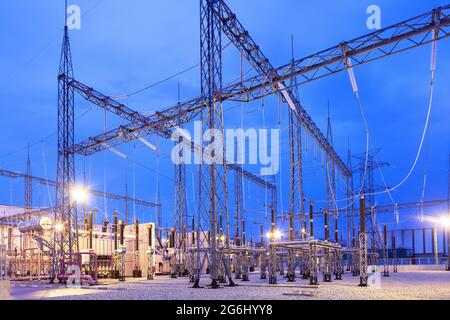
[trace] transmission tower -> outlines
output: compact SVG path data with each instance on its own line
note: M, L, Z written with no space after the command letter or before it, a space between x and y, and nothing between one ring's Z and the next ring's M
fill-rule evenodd
M348 271L352 271L353 275L357 276L358 272L359 266L358 258L359 254L357 250L358 245L359 237L357 233L355 222L355 203L358 199L355 199L353 174L346 177L346 192L347 202L346 207L347 229L347 247L353 249L353 250L350 256L351 261L348 265ZM348 142L347 163L348 168L352 168L352 157L350 147L350 142Z
M29 146L28 148L28 152L26 164L25 177L25 186L24 201L25 211L27 212L31 211L32 207L32 180L31 163L29 150Z
M289 237L292 241L295 237L294 216L298 215L300 222L299 234L302 240L306 238L306 219L304 207L303 169L302 156L302 135L301 122L290 107L288 111L289 131L289 138L290 172L289 188L290 192L289 197ZM296 99L300 99L300 95L298 91L298 84L296 78L292 78L290 82L290 88L292 88L292 94ZM291 46L292 44L292 63L294 63L294 42L292 36Z
M243 182L242 173L235 171L234 176L234 204L235 210L234 214L235 224L235 233L234 235L235 245L240 246L242 238L242 231L240 227L242 219L243 209L243 190L242 186ZM235 154L237 157L237 145L235 145Z
M221 23L214 11L221 12L222 1L201 0L200 5L201 63L201 94L204 104L208 107L201 112L202 134L208 130L219 130L221 137L212 136L210 141L202 141L202 146L205 154L213 160L210 164L203 161L199 169L199 192L200 196L199 211L204 221L209 222L209 267L211 278L211 288L218 288L218 271L220 260L218 249L219 236L223 235L229 248L229 231L223 229L223 219L224 217L227 230L229 228L228 219L228 200L226 167L224 159L224 144L223 111L221 98L222 92L222 54ZM194 287L198 287L202 265L198 264L196 281ZM213 142L214 150L208 148L209 142ZM198 224L205 225L200 220ZM200 252L199 246L196 252ZM231 278L229 274L230 283Z
M336 195L336 175L335 166L334 162L330 159L328 155L326 157L326 169L327 203L327 212L334 212L334 216L335 226L334 230L335 238L335 242L339 242L338 225L338 212L335 201ZM328 109L327 132L327 139L332 146L334 146L332 129L329 102L328 103Z
M304 240L306 236L306 218L304 214L304 197L303 188L302 165L302 146L301 123L293 110L289 107L288 111L289 131L289 158L290 162L289 197L289 240L293 241L296 237L296 230L294 222L295 216L298 216L300 223L298 230L299 230L299 237ZM295 253L290 249L288 257L288 270L287 277L289 282L295 281ZM294 77L290 82L290 86L292 89L292 94L296 99L300 99L297 82ZM294 53L293 36L291 43L292 47L292 63L294 63Z
M369 152L367 156L367 168L366 165L366 153L355 155L354 157L360 161L358 169L360 173L360 184L361 192L365 199L366 207L369 211L366 215L367 233L370 237L370 255L374 260L378 254L384 252L384 247L380 231L377 225L375 207L376 203L375 198L375 192L386 189L386 186L377 186L374 182L374 174L375 170L380 170L381 168L390 166L390 164L386 162L381 162L376 159L376 156L381 149L376 149Z
M55 252L52 256L52 281L58 274L65 275L65 263L66 259L71 259L72 253L78 251L78 233L76 205L72 200L70 193L71 187L75 185L75 165L74 154L70 152L74 144L74 90L69 84L69 79L73 77L73 69L68 28L66 23L64 30L64 34L61 55L58 79L58 120L57 129L58 135L57 174L55 217L55 224L60 227L55 230L55 244L54 248Z
M124 205L125 221L126 226L129 222L129 208L128 191L128 184L127 177L125 177L125 201Z
M175 164L175 212L174 210L175 235L176 265L171 276L175 276L178 273L186 270L181 270L183 265L186 252L186 248L187 226L188 222L187 218L186 191L186 166L183 162L179 164ZM180 141L175 143L181 143L183 137L179 136ZM183 153L184 149L183 148L178 152ZM180 154L180 159L184 158L182 154Z

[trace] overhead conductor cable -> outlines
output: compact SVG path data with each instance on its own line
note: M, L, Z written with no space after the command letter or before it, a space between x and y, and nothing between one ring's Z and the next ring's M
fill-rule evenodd
M432 35L432 41L431 60L430 69L431 73L430 90L430 95L429 102L426 119L419 146L415 159L408 173L404 179L399 183L395 186L386 190L378 192L374 192L365 195L377 195L387 193L397 189L407 181L414 171L421 153L426 136L428 131L432 108L433 100L434 87L434 83L437 60L437 35L440 27L436 27ZM347 64L352 85L354 91L358 89L356 82L355 77L353 73L350 60L347 58L345 63ZM342 201L359 198L358 197L360 194L350 198L337 200L338 201ZM357 90L355 93L359 102L359 95ZM363 111L362 106L360 103L361 111ZM397 206L397 211L396 215L398 215L398 206ZM363 117L365 124L365 117ZM366 156L369 154L366 152Z
M353 91L355 93L358 103L363 122L365 127L366 137L366 147L365 162L362 180L359 192L358 191L357 199L361 194L365 184L365 180L367 173L368 162L369 150L369 142L370 138L368 126L365 115L363 107L360 99L358 86L350 58L346 58L346 64L350 79Z
M396 189L406 182L412 174L416 166L422 150L425 139L428 131L431 114L433 101L434 83L436 66L437 56L437 34L439 29L437 27L433 33L431 59L431 64L430 68L431 72L430 91L429 105L428 108L426 120L423 131L418 151L412 166L406 177L398 184L392 188L389 189L388 192ZM375 194L385 193L384 192L380 192L378 193L372 193Z

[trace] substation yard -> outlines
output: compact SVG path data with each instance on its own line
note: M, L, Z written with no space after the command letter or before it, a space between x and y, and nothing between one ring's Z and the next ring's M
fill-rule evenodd
M45 282L15 282L11 284L11 299L41 299L72 300L386 300L420 300L424 299L441 300L450 300L450 272L434 271L416 271L412 272L401 272L394 274L387 278L381 277L380 287L358 287L358 277L354 277L349 273L344 274L343 280L311 286L306 280L298 279L293 283L288 283L285 278L279 277L277 285L269 285L266 280L259 280L259 273L251 273L249 282L237 281L239 287L212 289L205 288L197 289L190 288L186 278L172 279L168 276L161 276L153 280L128 279L124 282L107 279L100 281L99 285L89 287L71 288L56 285L52 286ZM208 279L206 278L201 282L208 284Z
M450 160L448 175L448 196L443 197L439 184L429 188L428 166L436 179L444 177L437 153L428 154L430 119L445 118L431 113L432 109L445 103L440 86L433 104L434 84L442 85L438 73L448 74L447 69L441 70L436 58L449 52L444 41L450 37L450 5L431 8L406 20L372 30L351 40L341 41L302 58L297 58L292 34L290 61L276 68L258 45L225 0L200 0L200 61L196 65L137 91L126 94L102 93L92 87L105 87L106 78L87 84L95 76L86 74L84 79L73 78L79 64L87 71L90 66L82 61L73 64L71 50L81 48L76 36L72 47L70 38L75 31L69 25L65 0L65 21L57 82L58 88L56 174L55 180L48 179L42 139L40 149L45 178L32 174L29 142L24 173L0 168L0 176L9 179L9 205L0 204L0 301L6 291L12 300L52 299L75 300L377 300L450 299L450 264ZM430 70L429 93L408 108L423 117L419 104L429 102L425 124L402 120L401 127L392 122L387 110L399 103L386 100L386 112L380 109L366 121L365 110L369 91L370 69L353 72L364 65L421 47L430 51L431 61L418 57ZM356 110L357 119L343 115L337 129L345 127L347 142L346 161L339 143L334 145L329 98L327 102L328 117L318 118L317 125L307 109L325 115L318 108L322 102L311 99L301 88L309 82L346 72L346 87L330 87L330 94L347 100L338 103ZM194 97L182 102L178 81L178 102L167 108L144 111L128 106L129 98L199 67L200 82ZM419 146L417 153L392 148L393 169L400 170L388 178L394 186L388 186L381 169L391 165L377 159L377 151L371 138L391 147L396 140L399 145ZM391 133L423 128L421 140L412 142ZM23 179L23 201L15 203L12 179ZM100 112L81 122L78 108L85 103ZM423 157L424 175L422 184L405 188L404 183L414 174L420 174ZM145 166L138 160L134 141L153 156L145 155ZM125 194L109 193L120 178L125 178ZM271 132L270 153L277 165L268 160L268 136L259 137L260 132L267 133ZM155 202L136 198L136 190L156 198ZM223 285L233 270L237 287ZM127 174L133 175L133 197L129 197ZM95 177L87 175L85 161L89 156ZM438 147L448 135L447 130L433 139ZM57 284L74 280L86 283L79 287ZM199 129L199 140L187 133L192 126ZM104 130L93 133L87 130L100 125L103 118ZM399 68L396 80L411 77ZM407 195L394 199L390 192L398 190ZM355 144L366 151L358 154L349 148ZM371 121L383 130L368 132ZM223 52L228 45L235 50L223 59ZM431 127L449 128L446 122L433 123ZM406 85L391 92L415 91ZM276 106L266 117L265 110L266 104ZM227 143L229 129L233 131L231 148ZM113 86L109 90L121 92L126 88ZM92 161L92 157L102 152L105 156ZM33 185L41 184L40 192L33 191ZM379 266L379 272L372 273L371 266ZM160 148L158 138L168 140ZM225 148L234 150L229 158ZM147 184L154 179L154 190ZM249 123L256 127L244 130Z

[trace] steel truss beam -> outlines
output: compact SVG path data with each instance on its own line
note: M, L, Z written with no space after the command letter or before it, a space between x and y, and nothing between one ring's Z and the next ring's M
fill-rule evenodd
M132 141L140 137L155 134L165 138L170 139L172 135L172 130L187 123L201 113L203 109L196 105L205 105L199 98L186 103L181 103L174 107L161 112L155 112L155 114L147 117L88 86L71 78L68 81L69 85L73 87L78 94L86 100L131 122L130 124L121 126L111 131L108 131L98 136L89 138L87 141L76 145L71 149L71 153L89 156L99 152L107 150L111 146L115 146L114 142L121 138L125 139L121 143ZM253 174L235 164L225 163L228 169L241 173L248 179L264 187L272 189L276 188L276 186ZM145 125L145 135L141 130L135 131L135 128L140 128ZM192 149L198 147L192 140ZM111 138L106 138L114 132L115 137Z
M19 222L28 220L29 219L36 217L40 217L44 214L48 215L49 213L54 212L55 208L38 208L40 209L30 210L24 210L23 212L17 213L12 216L6 216L0 217L0 225L17 225Z
M169 139L175 126L187 123L197 117L205 106L201 98L197 98L177 105L155 113L149 116L144 116L137 112L85 85L71 78L68 83L73 86L82 97L102 108L130 121L128 124L122 125L117 128L107 131L97 136L88 138L87 140L76 145L71 149L71 153L88 156L108 149L107 145L114 146L135 140L139 138L155 134L163 137Z
M349 41L344 42L325 50L321 51L274 69L274 74L279 75L273 78L268 78L266 74L259 74L242 82L238 81L227 87L224 93L224 99L228 99L241 101L243 96L248 102L282 90L275 85L293 78L299 78L298 85L307 83L345 70L347 61L354 67L401 52L421 46L432 42L431 32L437 28L436 40L441 40L448 37L450 33L450 4L399 23ZM240 37L246 36L244 32Z
M396 204L392 204L378 205L374 207L377 213L377 214L382 213L387 213L392 212L397 209L398 210L402 210L418 208L419 206L423 205L423 207L431 207L449 203L449 200L445 199L443 200L429 200L421 202L412 202ZM347 209L340 209L336 211L334 210L329 211L330 214L335 214L336 212L341 213L345 213ZM323 211L315 211L313 216L319 216L323 215ZM287 215L279 215L278 218L287 218Z
M27 158L25 176L25 185L24 190L25 188L24 197L24 202L25 210L29 212L32 208L32 199L33 201L32 190L31 167L31 162L29 153L29 149Z
M123 195L108 193L91 189L87 189L87 193L100 197L105 197L112 200L116 200L121 201L121 200L134 202L138 205L141 205L151 207L159 207L160 205L159 203L155 203L148 201L134 198ZM27 179L27 178L40 184L47 185L54 187L56 186L56 181L54 181L34 176L18 172L11 171L3 169L0 169L0 176L11 178L22 178Z
M260 78L270 82L269 87L262 89L278 94L284 99L308 132L312 135L319 145L336 164L342 171L345 176L351 175L351 173L339 156L318 127L302 106L292 90L285 82L276 80L280 77L278 73L256 43L251 37L248 32L239 21L236 16L230 9L223 0L218 0L221 4L214 13L219 18L222 23L222 29L224 33L230 40L244 55L248 61L256 70ZM243 84L240 80L238 84ZM225 97L228 94L224 93Z

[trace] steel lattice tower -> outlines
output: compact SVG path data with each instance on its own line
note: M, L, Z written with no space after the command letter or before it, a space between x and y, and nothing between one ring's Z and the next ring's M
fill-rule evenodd
M28 152L26 164L25 179L25 184L24 203L25 209L27 212L31 211L32 207L32 192L31 163L29 151L29 146L28 148Z
M295 215L299 215L300 225L300 234L301 238L305 238L306 234L306 219L304 207L303 169L302 156L302 134L301 123L293 110L289 108L288 112L289 130L290 177L289 186L290 191L289 202L289 207L290 223L289 230L290 228L290 238L294 239L296 234L294 224L294 219ZM299 96L296 79L292 79L290 86L292 89L293 96L299 99Z
M361 161L359 168L362 188L361 192L365 199L366 205L370 211L366 215L367 233L370 237L370 255L374 260L377 255L384 250L384 246L376 220L375 204L375 197L374 193L379 190L384 190L385 186L376 186L374 182L374 171L390 165L386 162L381 162L376 159L376 155L381 149L377 149L370 152L367 156L367 167L365 170L366 155L365 153L354 156ZM366 173L364 178L364 172Z
M239 172L234 172L234 205L235 233L234 237L235 245L241 245L242 235L242 231L240 227L242 218L243 210L243 190L242 186L243 182L242 174ZM235 153L237 156L237 146L235 149Z
M336 197L336 170L334 161L327 156L326 157L326 169L327 203L327 209L328 213L333 212L334 224L334 241L339 243L339 235L338 222L339 214L338 209L335 202ZM334 148L332 127L330 114L329 103L328 104L328 110L327 133L327 139Z
M228 245L229 243L228 230L223 230L223 221L229 229L228 218L228 200L226 176L226 167L224 159L223 122L223 113L221 97L222 93L222 57L221 22L214 13L215 9L220 12L221 2L216 0L201 0L200 4L201 66L201 94L204 104L208 107L201 112L202 128L202 138L203 160L199 170L199 211L203 218L207 218L209 222L209 254L211 282L211 287L218 288L218 265L219 261L218 244L218 235L224 235ZM200 279L201 266L197 265L197 276L195 286L197 286ZM211 135L209 141L203 141L203 134L209 131ZM221 133L220 137L210 130ZM205 158L211 158L210 164ZM198 225L203 225L203 221L199 221ZM224 216L226 221L222 220Z
M186 192L186 167L184 163L175 165L175 209L174 213L175 231L175 237L179 237L175 239L175 248L177 251L177 261L178 267L181 267L183 263L183 258L186 251L187 223L188 223L187 219ZM179 139L183 139L181 135ZM177 271L185 271L180 269ZM183 148L182 150L179 152L183 152Z
M64 36L61 54L58 81L58 119L57 130L58 134L57 173L55 216L55 223L61 225L61 228L55 232L55 242L52 266L52 274L53 278L59 274L65 274L65 259L70 259L72 253L78 251L77 222L76 204L71 201L70 191L71 187L75 185L75 165L74 154L70 152L74 144L74 90L68 83L70 78L74 78L68 28L66 24L64 28Z
M346 177L346 191L347 203L346 207L347 223L347 247L356 248L356 239L355 218L355 205L356 199L352 199L355 197L354 189L354 185L353 174ZM347 167L352 169L352 157L350 148L349 144L347 155Z
M290 175L289 184L289 240L293 240L297 238L294 220L297 215L300 221L299 228L299 236L302 240L306 238L306 219L304 209L304 193L303 189L302 158L302 144L301 123L295 113L291 108L288 108L289 144ZM288 257L288 281L291 282L295 281L295 256L293 251L290 251ZM296 78L292 78L290 84L292 94L296 99L300 99ZM293 39L292 42L292 64L294 61Z

